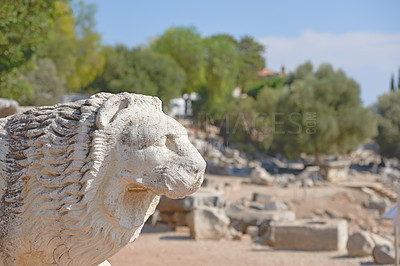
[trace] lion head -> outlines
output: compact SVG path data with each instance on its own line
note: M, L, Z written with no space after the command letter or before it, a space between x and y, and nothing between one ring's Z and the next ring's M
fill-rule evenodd
M40 107L2 121L0 153L1 183L5 186L0 203L0 252L4 262L17 264L52 263L67 265L97 265L137 238L145 221L154 211L161 195L173 198L181 198L196 191L202 182L206 164L201 156L188 140L187 133L183 126L162 112L160 99L154 97L125 93L115 95L101 92L84 101L57 105L53 107Z

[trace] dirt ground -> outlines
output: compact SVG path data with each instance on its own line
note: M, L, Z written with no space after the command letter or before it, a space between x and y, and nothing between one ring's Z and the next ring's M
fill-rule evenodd
M191 265L193 266L208 265L292 265L305 266L312 265L369 265L373 258L352 258L346 257L344 253L332 252L309 252L287 251L279 251L252 243L249 239L238 241L200 241L190 240L188 232L159 232L155 233L143 233L135 242L126 247L108 261L114 266L143 265Z
M241 240L233 241L197 241L190 239L188 229L182 226L176 231L169 230L165 226L159 225L155 228L146 225L143 232L137 240L108 260L114 266L141 265L270 265L373 265L373 257L351 258L346 256L346 251L336 252L309 252L286 250L275 250L267 246L262 246L255 243L246 235ZM250 200L254 192L270 195L274 198L290 202L298 218L313 217L317 216L327 218L332 217L348 219L349 223L349 234L360 228L367 229L384 235L391 233L391 223L376 218L380 216L362 207L362 204L368 200L368 195L357 188L350 188L344 185L331 185L304 189L292 186L286 188L261 186L250 184L247 179L235 177L225 177L209 175L207 177L223 184L230 184L226 187L225 194L227 202L233 202L245 198ZM352 178L353 183L363 183L373 182L376 176L368 176L363 175Z

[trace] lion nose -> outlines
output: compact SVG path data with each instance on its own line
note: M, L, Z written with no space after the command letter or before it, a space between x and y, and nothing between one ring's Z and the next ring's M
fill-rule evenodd
M199 152L198 152L196 148L193 147L194 151L193 150L193 155L195 158L195 162L196 162L194 166L193 165L193 170L194 174L198 174L200 173L204 174L206 167L206 162Z

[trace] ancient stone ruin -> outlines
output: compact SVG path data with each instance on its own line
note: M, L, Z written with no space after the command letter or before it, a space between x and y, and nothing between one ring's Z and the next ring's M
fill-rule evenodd
M116 95L99 93L86 100L46 107L40 107L21 113L0 120L0 196L0 265L87 265L108 264L105 260L137 238L146 220L154 211L161 195L173 198L181 198L196 191L202 184L206 163L188 139L186 131L180 124L162 112L160 99L154 97L124 93Z

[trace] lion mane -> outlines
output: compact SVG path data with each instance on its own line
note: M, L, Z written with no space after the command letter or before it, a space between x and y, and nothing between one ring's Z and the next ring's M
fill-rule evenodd
M58 265L97 265L115 253L139 234L142 225L134 230L121 227L105 211L101 201L96 200L107 181L107 175L101 172L102 165L116 138L109 135L116 134L96 126L97 114L106 100L114 95L106 93L99 93L86 100L46 107L40 107L0 120L0 182L2 186L0 206L0 257L5 265L22 264L43 264L50 261ZM161 101L154 97L129 94L142 109L161 112ZM158 202L158 196L152 193L150 210L145 219L153 212ZM29 238L12 239L12 235L28 235ZM12 254L13 249L24 254Z

